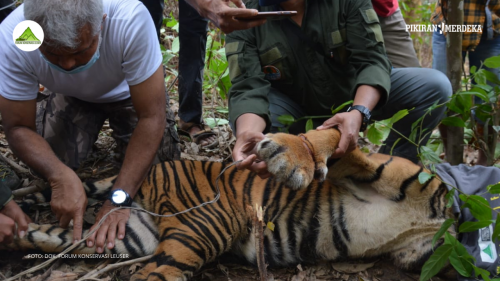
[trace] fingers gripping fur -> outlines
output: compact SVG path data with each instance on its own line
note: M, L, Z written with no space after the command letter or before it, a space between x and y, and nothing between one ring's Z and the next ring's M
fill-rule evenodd
M266 161L268 167L268 171L274 175L278 181L283 182L288 186L295 189L306 188L314 178L314 169L315 165L313 160L299 137L281 133L276 134L268 134L265 139L258 144L257 153L260 159Z
M131 257L138 257L152 254L155 250L158 244L158 232L157 227L151 216L141 212L136 211L132 211L130 218L126 226L126 235L123 240L115 239L115 245L114 249L110 250L105 247L105 254L127 254ZM0 244L0 249L23 250L34 249L49 253L60 253L72 244L73 231L70 229L64 229L59 226L30 224L25 236L22 239L18 237L11 244L5 245ZM95 247L87 247L85 243L82 243L69 253L76 254L96 254ZM83 238L89 231L85 230L83 234Z

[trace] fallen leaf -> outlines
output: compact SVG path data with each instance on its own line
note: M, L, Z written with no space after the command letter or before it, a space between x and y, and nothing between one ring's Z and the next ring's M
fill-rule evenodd
M55 281L72 281L77 279L78 277L78 275L74 273L70 272L66 273L61 271L52 271L50 276L46 279L48 280Z
M334 270L344 273L356 273L361 272L369 268L373 267L375 263L370 263L364 264L356 263L350 264L352 263L333 263L332 266Z
M272 231L274 231L275 227L275 224L272 222L268 222L267 224L267 228L271 230Z
M291 281L306 281L306 277L307 273L304 271L300 271L298 274L294 275L291 279Z
M139 263L136 263L132 264L129 268L129 272L131 275L138 271L138 269L139 269L143 267L143 264Z

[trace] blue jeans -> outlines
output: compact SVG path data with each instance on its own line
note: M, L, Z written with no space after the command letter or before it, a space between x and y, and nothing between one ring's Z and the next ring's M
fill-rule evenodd
M486 36L486 32L484 32L479 44L474 51L468 51L470 67L475 66L479 69L481 62L490 57L500 55L500 36L495 37L491 40L487 40ZM446 40L446 38L444 35L439 33L439 31L435 31L433 35L432 49L433 51L433 63L432 68L443 72L446 76L447 72ZM500 68L493 69L485 67L483 68L491 72L493 72L500 80ZM462 52L462 57L465 59L466 52Z

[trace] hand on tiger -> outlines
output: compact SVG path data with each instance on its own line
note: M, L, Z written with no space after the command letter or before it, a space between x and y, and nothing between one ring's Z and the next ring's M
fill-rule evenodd
M334 158L341 158L347 153L351 152L356 148L359 134L359 130L361 126L363 118L362 114L358 110L354 110L349 112L339 113L335 115L331 118L325 121L322 125L317 128L317 130L322 130L332 128L336 125L341 133L341 138L338 147L335 152L331 157Z
M67 228L71 220L73 220L73 242L77 241L81 239L83 222L83 217L87 204L87 197L84 188L80 179L76 174L76 173L69 168L67 170L63 171L60 177L53 179L49 179L49 182L52 189L51 208L56 217L59 222L61 227Z
M239 133L233 151L233 157L234 161L244 160L235 166L239 169L248 169L255 172L262 178L267 178L271 176L267 169L267 164L263 161L257 160L256 149L259 142L265 138L264 134L259 132L248 131Z
M28 224L32 222L31 220L21 209L13 200L11 200L1 209L0 214L0 243L4 243L8 244L12 242L16 231L16 223L17 225L17 234L21 239L25 234L28 228Z
M247 9L241 0L188 0L189 3L198 11L200 15L210 20L225 33L230 33L236 30L248 29L265 23L266 19L242 21L235 19L235 17L248 17L257 15L258 10L252 9ZM232 2L236 7L236 8L229 6Z
M87 240L87 246L92 248L95 243L97 253L103 253L106 240L107 242L106 248L111 249L114 247L115 238L123 239L125 235L126 224L130 216L130 209L123 209L116 211L112 212L105 220L98 230L91 235ZM96 227L101 219L103 217L111 210L118 207L112 205L110 201L106 200L96 217L95 223L90 230L92 230Z

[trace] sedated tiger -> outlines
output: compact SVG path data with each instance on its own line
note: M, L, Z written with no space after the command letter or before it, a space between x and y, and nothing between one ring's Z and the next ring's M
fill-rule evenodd
M330 261L377 256L387 254L393 258L396 265L403 269L419 269L432 252L432 238L446 218L452 217L452 212L446 205L447 188L436 177L421 185L417 179L422 168L405 159L379 154L364 154L358 149L340 159L328 159L337 146L340 136L336 129L319 131L312 130L303 135L269 134L258 144L258 156L268 163L269 171L276 176L263 180L254 173L230 167L220 178L220 198L216 203L169 218L158 218L133 210L126 227L126 238L117 240L114 249L104 251L108 254L128 254L132 257L154 255L144 268L133 276L131 280L186 280L204 265L226 252L231 251L252 263L256 263L255 239L252 235L251 224L252 213L248 211L247 206L261 205L265 207L264 222L274 222L274 232L266 228L264 232L264 244L266 260L271 266L291 266L301 263L314 263L324 260ZM172 161L153 166L132 205L160 214L172 214L213 199L216 191L215 182L218 175L227 165L222 163L191 161ZM58 253L72 244L72 232L55 226L31 224L25 238L16 240L9 247L13 249L37 249L49 253ZM104 198L112 186L114 177L84 185L89 197ZM96 251L82 243L71 254L92 254Z

